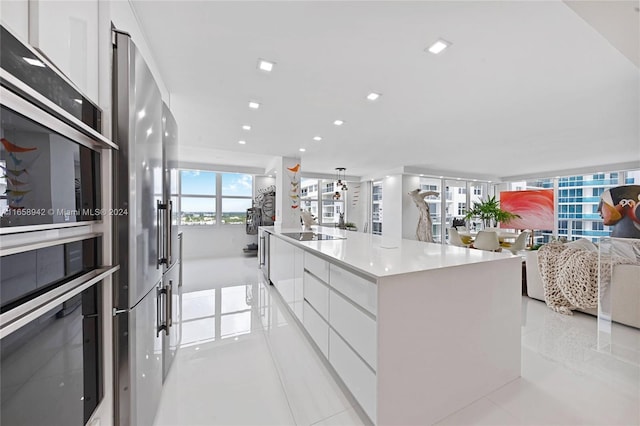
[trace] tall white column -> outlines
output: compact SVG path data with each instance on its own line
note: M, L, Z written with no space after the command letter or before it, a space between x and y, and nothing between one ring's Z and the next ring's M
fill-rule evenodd
M299 158L285 157L279 157L276 163L276 218L275 225L284 228L298 228L301 226L300 219L300 184L301 162Z

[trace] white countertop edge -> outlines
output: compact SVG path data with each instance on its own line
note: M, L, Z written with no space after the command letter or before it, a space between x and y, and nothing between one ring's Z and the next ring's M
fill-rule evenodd
M380 278L412 273L417 273L436 269L457 267L472 264L520 258L509 253L498 253L439 244L367 234L355 231L348 231L337 228L313 226L311 231L306 231L301 228L285 228L270 226L272 227L260 227L271 234L327 260L376 280ZM290 232L314 232L344 238L335 240L301 241L282 235Z

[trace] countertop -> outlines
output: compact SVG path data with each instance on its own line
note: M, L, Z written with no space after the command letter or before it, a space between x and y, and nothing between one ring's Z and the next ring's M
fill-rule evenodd
M283 228L273 227L260 227L286 241L337 263L346 265L375 279L397 275L499 260L514 258L510 253L497 253L434 243L429 243L412 240L386 237L373 234L342 230L338 228L313 226L311 231L341 237L345 239L310 241L299 241L280 234L291 232L306 232L299 228Z

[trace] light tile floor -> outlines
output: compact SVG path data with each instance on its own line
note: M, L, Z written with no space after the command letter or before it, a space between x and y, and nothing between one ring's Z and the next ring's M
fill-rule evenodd
M181 425L366 425L349 396L345 395L270 286L265 285L255 258L229 258L186 262L184 275L182 344L163 390L162 400L155 421L156 426ZM622 358L597 350L597 330L595 317L579 313L569 317L552 312L541 302L522 297L522 374L520 378L440 421L438 425L640 425L640 370L637 356L640 352L640 331L621 326L615 336L617 342L634 355Z

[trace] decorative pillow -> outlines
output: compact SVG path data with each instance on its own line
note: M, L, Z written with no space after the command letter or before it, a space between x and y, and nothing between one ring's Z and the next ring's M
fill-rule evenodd
M589 240L585 238L580 238L580 239L566 243L567 246L571 246L575 248L580 248L589 251L593 252L597 252L598 248L594 243Z

